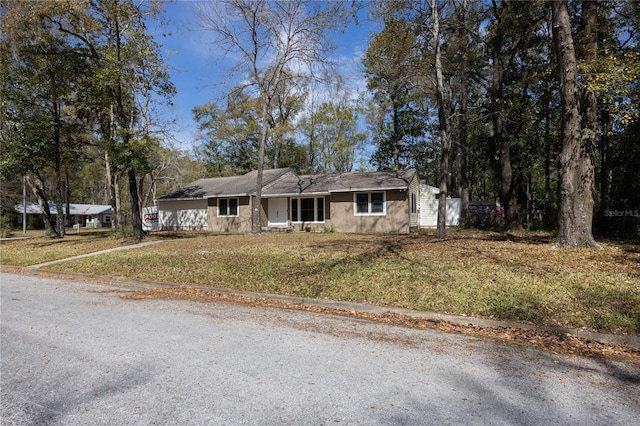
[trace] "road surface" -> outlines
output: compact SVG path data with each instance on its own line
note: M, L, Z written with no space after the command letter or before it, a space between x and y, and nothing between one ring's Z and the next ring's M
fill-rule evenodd
M161 300L123 300L121 289L102 285L2 273L0 288L1 425L335 425L458 425L637 425L640 421L640 372L635 364L554 355L490 340L393 326L316 313L254 307L235 304Z

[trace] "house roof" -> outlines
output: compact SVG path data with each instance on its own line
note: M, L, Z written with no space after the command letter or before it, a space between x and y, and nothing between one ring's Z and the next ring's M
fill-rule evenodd
M347 192L381 190L407 189L416 174L415 168L410 170L388 171L336 173L298 176L292 174L284 177L265 191L263 195L272 197L279 196L286 196L322 194L327 194L335 192Z
M112 207L109 205L77 204L69 203L69 210L71 215L97 215L111 212ZM28 202L26 205L26 214L41 214L41 209L39 203L33 202ZM48 203L51 214L56 215L57 213L57 206L54 202L50 201ZM14 207L18 213L23 213L24 211L22 202ZM63 204L63 209L66 213L66 204Z
M407 189L416 174L416 169L409 169L405 170L380 171L376 172L360 172L344 173L339 175L331 189L330 192L344 192L357 191L382 190Z
M264 170L263 179L263 197L275 197L305 195L319 195L337 192L407 189L409 185L416 175L416 169L393 171L363 172L335 173L297 176L291 169L278 169ZM178 200L199 199L226 196L246 196L254 194L256 190L256 170L241 176L210 178L200 179L186 186L161 197L157 200Z
M225 196L248 196L256 192L257 171L254 170L244 175L238 176L207 178L200 179L184 187L158 198L158 200L174 200L197 199ZM292 172L290 168L282 168L278 169L263 170L263 188L267 187L281 177Z

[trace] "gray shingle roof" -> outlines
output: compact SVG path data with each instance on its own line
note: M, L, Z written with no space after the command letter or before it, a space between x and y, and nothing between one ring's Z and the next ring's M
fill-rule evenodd
M222 196L246 196L255 193L256 189L257 171L252 171L244 175L238 176L207 178L200 179L184 187L158 198L159 200L180 199L208 198ZM292 171L288 168L283 168L279 169L263 170L263 188L269 185L282 176Z
M278 169L264 170L263 179L263 197L330 194L332 192L365 191L380 190L407 189L416 174L415 169L395 171L365 172L336 173L298 176L288 169ZM199 179L185 187L159 198L159 200L205 198L223 196L246 196L256 193L256 170L241 176Z
M413 168L408 170L394 171L364 172L336 173L328 174L297 176L295 174L287 175L263 192L267 196L289 196L305 194L327 194L333 192L367 191L378 190L407 189L416 172Z

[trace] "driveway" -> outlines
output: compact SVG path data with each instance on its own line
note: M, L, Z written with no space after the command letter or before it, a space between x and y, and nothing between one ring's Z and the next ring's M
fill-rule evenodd
M100 285L2 273L0 291L1 425L124 425L295 424L309 425L340 424L392 425L399 424L530 425L549 424L578 425L632 425L640 418L640 370L638 364L559 356L490 340L447 334L432 330L417 330L316 313L246 306L237 304L157 300L122 300L122 289Z

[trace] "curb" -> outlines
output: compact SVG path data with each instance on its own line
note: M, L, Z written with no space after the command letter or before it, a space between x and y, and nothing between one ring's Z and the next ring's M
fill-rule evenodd
M255 299L265 299L307 306L323 307L358 313L379 314L390 313L397 314L420 320L428 320L443 321L457 325L469 325L490 328L509 328L546 331L560 335L571 336L611 344L626 345L635 349L640 349L640 336L607 334L578 329L560 327L540 326L510 321L502 321L469 316L458 316L383 306L323 299L318 299L234 290L226 288L207 287L207 291L216 292L221 294L242 296ZM44 270L38 269L46 265L60 262L56 261L27 267L16 267L0 265L0 273L23 274L85 282L93 282L98 284L131 289L139 289L195 287L181 284L136 280L126 278ZM128 246L107 251L121 250L134 247ZM78 257L86 257L86 254Z

